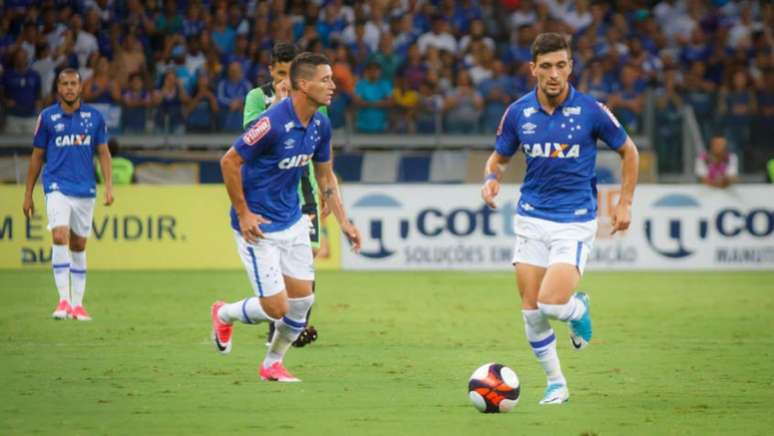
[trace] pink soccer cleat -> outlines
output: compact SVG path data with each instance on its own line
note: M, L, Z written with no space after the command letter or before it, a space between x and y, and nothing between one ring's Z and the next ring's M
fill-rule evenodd
M221 301L213 303L211 310L212 328L212 338L218 352L222 354L228 354L231 350L232 343L231 341L233 329L233 326L225 323L221 321L218 315L218 311L225 303Z
M72 308L70 304L67 300L63 299L59 301L59 303L52 315L54 319L59 320L67 319L71 316Z
M259 374L261 379L267 381L290 382L300 382L301 380L289 373L287 369L283 366L282 362L276 362L267 368L261 365Z
M80 321L91 321L92 319L91 317L82 305L79 305L72 309L70 314L71 318Z

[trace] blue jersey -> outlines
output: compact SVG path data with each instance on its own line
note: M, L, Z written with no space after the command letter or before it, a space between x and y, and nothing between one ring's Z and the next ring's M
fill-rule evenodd
M331 157L331 128L327 117L318 112L315 113L306 127L301 124L295 112L290 97L274 104L261 115L232 146L244 161L241 170L243 192L249 209L272 222L260 225L261 230L265 232L281 231L293 225L302 216L297 189L302 175L310 159L316 162L328 162ZM239 232L239 224L235 209L231 207L231 227Z
M596 186L595 167L597 140L601 139L612 149L619 149L627 139L627 133L608 109L589 95L581 93L571 87L567 99L550 114L544 111L539 103L534 90L509 106L502 118L497 133L495 150L501 155L512 156L520 147L525 154L527 167L517 211L519 215L539 218L557 222L584 222L596 218Z
M63 111L58 103L44 109L39 115L32 145L45 151L45 166L43 172L44 193L59 191L68 196L81 197L95 197L96 193L94 164L93 157L98 146L107 143L108 136L106 125L102 116L96 109L88 105L81 104L80 108L69 114Z

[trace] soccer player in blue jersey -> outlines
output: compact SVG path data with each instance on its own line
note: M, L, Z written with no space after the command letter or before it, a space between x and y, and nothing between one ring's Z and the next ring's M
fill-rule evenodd
M628 229L631 218L631 206L638 173L638 153L635 145L610 111L591 96L576 91L568 82L572 67L569 44L562 34L544 33L537 36L532 46L531 70L537 81L537 88L509 106L502 118L497 132L495 150L487 160L481 195L486 204L494 208L502 174L511 157L520 149L524 152L527 168L518 203L514 228L516 235L513 262L522 303L522 311L527 339L547 376L547 387L540 404L561 404L569 400L569 393L556 350L556 339L548 319L568 322L573 348L582 349L590 342L592 334L589 299L585 293L575 292L593 243L596 231L597 196L595 174L597 140L601 140L620 154L622 161L622 179L620 197L612 216L612 233Z
M272 57L269 69L272 80L250 91L245 98L243 124L245 129L262 114L272 103L280 101L288 96L290 85L288 81L289 69L293 58L298 54L298 50L294 44L289 42L277 42L272 49ZM311 222L310 231L311 246L315 258L320 247L320 222L323 218L317 199L319 190L314 177L313 166L310 162L305 166L307 170L302 175L298 190L301 201L302 212L309 216ZM318 336L317 329L310 324L311 311L307 316L307 326L292 346L302 347L315 341ZM267 346L271 342L274 332L274 324L269 322ZM327 115L327 107L322 105L319 109L321 113ZM317 291L314 283L313 283L313 292Z
M324 55L303 52L293 60L290 70L291 94L265 111L233 145L221 159L221 168L231 203L231 225L235 234L238 251L256 296L229 304L217 300L211 307L213 340L218 351L224 354L230 352L234 321L250 324L261 322L275 322L275 332L259 372L261 379L284 382L301 381L285 369L283 359L288 349L305 327L307 314L314 301L312 289L314 268L309 231L309 218L301 212L297 188L306 164L311 160L315 167L315 175L322 194L354 250L359 251L361 240L359 231L347 218L332 169L331 143L331 128L328 118L318 112L319 107L330 103L335 88L329 61Z
M70 318L83 321L92 320L83 306L87 267L85 250L87 239L91 232L96 193L95 174L93 156L97 152L102 172L105 176L104 204L109 205L113 203L111 158L107 143L108 138L106 125L102 116L96 109L81 102L81 78L76 70L68 68L59 73L57 80L58 103L44 109L39 116L35 131L23 205L24 214L29 218L34 214L33 190L42 167L48 227L52 234L52 264L55 282L59 296L59 303L53 313L55 319Z

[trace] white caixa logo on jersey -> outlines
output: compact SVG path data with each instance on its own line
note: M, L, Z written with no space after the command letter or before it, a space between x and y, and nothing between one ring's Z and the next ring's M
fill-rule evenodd
M565 159L566 158L578 158L580 154L580 145L578 144L551 143L545 142L547 143L521 144L525 154L526 155L533 158L537 157Z
M270 121L268 117L263 117L258 121L244 134L242 138L246 145L253 145L257 142L268 133L271 129L271 125Z
M91 135L73 134L67 135L60 135L55 138L55 143L57 147L72 146L87 146L91 145L92 140Z
M311 154L301 154L282 159L277 166L281 169L286 170L294 168L299 167L305 166L311 159L313 155Z

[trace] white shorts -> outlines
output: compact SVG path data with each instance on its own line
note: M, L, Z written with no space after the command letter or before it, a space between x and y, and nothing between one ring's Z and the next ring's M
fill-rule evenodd
M313 257L308 229L309 225L308 217L304 215L297 222L287 229L276 232L264 233L264 238L260 239L254 244L248 243L239 232L234 231L239 255L245 268L250 282L256 295L260 297L268 297L277 294L286 288L283 276L310 281L314 280L314 268Z
M47 227L49 231L57 227L69 227L71 231L80 236L85 238L89 237L92 228L92 224L95 202L95 198L88 198L67 196L58 191L48 193L45 197L48 225Z
M516 241L514 249L513 264L523 263L546 268L550 265L557 263L564 263L575 265L582 276L585 265L592 248L597 228L596 220L574 223L560 223L536 218L517 215L514 224L514 231L516 235Z

